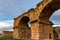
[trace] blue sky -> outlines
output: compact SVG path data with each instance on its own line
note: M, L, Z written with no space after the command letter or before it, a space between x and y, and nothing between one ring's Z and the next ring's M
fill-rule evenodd
M50 20L51 21L56 25L60 25L60 9L56 11L51 15Z
M36 4L41 1L39 0L0 0L0 16L3 16L1 17L0 18L0 20L11 20L19 15L20 15L24 12L31 8L37 7L36 6Z
M36 3L37 4L43 0L0 0L0 32L4 31L5 30L12 30L13 26L14 19L13 21L13 19L27 11L31 8L35 8L36 7ZM60 16L59 18L60 14L60 10L56 10L58 11L54 12L50 19L50 22L51 20L54 24L59 25L60 24L59 20L60 22Z

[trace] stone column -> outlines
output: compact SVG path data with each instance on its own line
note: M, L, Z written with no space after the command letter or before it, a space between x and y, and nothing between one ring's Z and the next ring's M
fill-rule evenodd
M35 20L31 22L31 39L36 40L53 40L54 36L53 35L53 31L52 22L48 21L43 19L42 21L40 20Z
M42 40L53 40L53 36L54 38L53 34L53 30L52 23L46 24L48 23L39 22L40 26L39 24L39 39ZM49 22L50 22L50 21L49 20Z
M38 20L35 20L29 23L31 23L31 39L34 40L39 40L39 25Z
M21 38L19 36L19 34L18 30L19 32L18 28L19 30L18 26L17 26L13 28L14 30L13 34L13 38L17 39Z

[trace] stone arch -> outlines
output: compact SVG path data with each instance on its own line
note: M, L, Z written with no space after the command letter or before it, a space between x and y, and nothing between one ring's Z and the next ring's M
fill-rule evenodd
M46 0L44 0L43 2L46 2L47 3L45 6L44 5L42 10L40 10L41 11L39 16L39 22L42 29L42 26L41 25L44 25L45 28L44 28L44 32L48 32L48 33L43 33L43 34L41 33L42 36L44 34L45 36L47 36L47 37L40 37L45 39L49 39L49 35L48 34L50 34L51 35L51 39L53 39L53 36L52 35L53 35L53 31L52 30L53 30L52 25L54 24L49 20L51 15L52 15L54 12L57 11L58 9L60 9L60 1L59 0L48 0L46 1ZM49 3L48 1L50 1ZM48 29L46 29L48 27ZM47 34L47 35L45 35L45 34ZM51 29L49 30L49 29ZM43 4L42 4L43 5ZM48 31L47 30L48 30Z
M30 20L28 16L23 16L20 20L18 25L19 27L20 32L19 30L20 33L19 34L20 38L29 39L31 36L31 29L28 25L28 23Z
M51 0L53 1L48 0L50 1L42 10L40 14L40 18L41 17L45 18L49 20L50 16L57 10L60 9L60 4L59 0ZM47 1L46 0L46 2L47 2Z
M39 14L38 18L39 18L38 21L37 21L38 23L36 23L39 27L36 27L37 30L38 30L39 32L35 31L36 32L36 35L38 35L38 36L34 36L33 34L35 34L35 33L33 33L33 28L35 28L33 27L32 29L32 34L33 36L32 37L34 40L36 38L40 40L41 39L44 40L44 39L47 40L47 39L50 39L49 36L50 35L51 39L54 39L54 36L53 36L53 28L52 25L54 24L49 20L51 15L55 12L56 10L60 9L60 1L59 0L43 0L40 4L38 4L38 6L37 6L37 12L36 13ZM38 24L38 23L40 23ZM35 25L36 26L36 25ZM40 28L39 27L40 27ZM38 28L38 29L37 29ZM39 30L38 29L39 29ZM39 34L38 34L39 33Z
M26 15L24 16L24 15L20 16L21 18L18 18L16 22L18 23L18 27L17 27L18 29L17 30L18 30L17 32L18 32L18 35L20 38L28 38L29 37L30 38L31 37L31 39L44 40L44 39L47 40L51 38L53 40L54 37L53 37L53 28L52 28L53 23L51 21L49 21L50 16L53 14L54 11L58 10L60 8L59 4L60 5L60 1L59 0L43 0L40 5L40 4L37 6L37 8L34 9L32 12L31 10L28 13L30 13L27 17ZM29 21L32 21L30 22L31 23L31 30L29 28L27 24ZM50 38L49 38L49 35L50 35ZM22 30L23 30L23 33ZM30 16L28 17L28 16ZM29 18L30 17L30 19ZM30 20L30 19L32 19ZM27 33L27 32L29 32ZM19 19L19 20L18 19ZM17 21L18 21L18 22ZM23 34L24 33L24 34Z
M28 23L30 20L28 16L23 16L20 20L18 25L21 26L22 25L28 27Z

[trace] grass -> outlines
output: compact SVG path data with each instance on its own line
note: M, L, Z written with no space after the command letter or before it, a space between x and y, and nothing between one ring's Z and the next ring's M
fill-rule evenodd
M7 38L0 37L0 40L22 40L24 39L19 39ZM60 40L60 39L53 39L56 40Z
M15 40L12 38L5 38L1 37L0 40Z
M53 39L56 40L60 40L60 39Z
M20 39L8 38L0 37L0 40L22 40L24 39Z

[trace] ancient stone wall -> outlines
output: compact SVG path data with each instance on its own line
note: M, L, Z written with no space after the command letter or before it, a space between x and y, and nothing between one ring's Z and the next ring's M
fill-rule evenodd
M13 38L13 32L11 31L3 31L2 36L3 37Z

